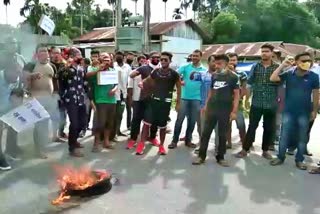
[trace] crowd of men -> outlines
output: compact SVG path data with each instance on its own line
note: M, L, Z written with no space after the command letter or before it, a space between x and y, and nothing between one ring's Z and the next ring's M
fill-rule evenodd
M202 54L201 50L195 50L188 59L188 63L175 70L172 61L173 55L168 52L152 52L146 56L118 51L113 54L92 50L90 58L83 58L80 50L74 47L62 50L56 47L49 48L41 44L37 47L34 61L20 66L17 62L18 55L11 45L11 58L0 72L0 115L21 104L26 97L36 98L50 115L50 119L43 120L34 125L33 135L36 155L41 158L47 158L45 147L49 142L63 142L67 138L70 157L84 157L79 139L86 135L92 117L92 131L94 138L92 152L99 152L103 149L113 150L118 136L127 136L119 130L125 108L127 112L126 124L130 134L126 147L129 150L134 148L137 155L144 154L146 141L158 148L158 155L168 154L164 144L169 127L167 127L173 102L178 115L174 126L172 142L168 146L169 150L177 148L179 141L184 141L187 147L194 148L197 156L191 164L199 165L205 162L212 132L215 128L215 157L219 165L228 167L229 163L225 158L226 150L232 148L231 135L232 120L236 122L243 149L235 156L242 159L248 155L256 138L256 131L263 116L262 157L271 161L272 166L284 163L286 153L291 154L297 149L295 162L299 169L306 170L307 166L304 162L304 155L310 155L307 149L311 128L317 115L319 104L319 72L319 66L314 64L312 55L307 52L299 54L294 58L288 57L283 61L272 45L264 44L261 48L261 61L255 64L248 74L237 69L238 57L237 53L228 53L220 55L210 55L207 68L201 64ZM1 123L0 132L0 140L5 127L7 131L6 155L17 160L23 151L17 146L17 132ZM117 84L102 84L100 77L104 71L117 73ZM0 170L11 169L0 146ZM200 140L199 145L193 143L192 135L196 124ZM278 157L273 158L269 151L274 149L275 141L279 141ZM244 108L250 108L248 129L246 130ZM183 121L187 118L187 127L184 138L180 138ZM67 116L70 122L68 133L65 133ZM311 171L313 173L320 173L318 168ZM49 120L53 122L49 132ZM157 138L159 129L159 141Z

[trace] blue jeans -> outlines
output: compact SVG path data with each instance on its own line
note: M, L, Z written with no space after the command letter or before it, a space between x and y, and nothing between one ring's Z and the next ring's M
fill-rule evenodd
M186 116L187 118L187 124L186 137L185 141L186 143L190 143L192 139L192 134L194 130L195 124L198 118L199 118L200 110L200 101L198 100L181 100L181 105L178 114L174 129L173 143L178 143L180 134L181 132L183 122Z
M290 136L294 134L297 138L296 143L297 141L297 151L295 159L296 162L303 162L304 160L304 156L303 156L305 152L307 139L308 137L308 132L310 116L308 114L304 115L295 115L287 113L283 113L282 120L282 129L280 141L279 146L279 151L278 158L284 161L286 152L292 138Z

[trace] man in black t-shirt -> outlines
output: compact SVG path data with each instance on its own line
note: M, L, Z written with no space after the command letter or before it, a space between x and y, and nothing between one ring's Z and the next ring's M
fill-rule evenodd
M206 104L205 110L206 112L204 128L202 134L200 144L199 156L193 163L193 165L199 165L204 163L206 158L208 146L209 141L213 130L218 123L219 142L218 149L216 157L218 164L225 167L229 166L228 162L224 160L224 156L226 152L226 133L228 129L228 125L231 121L236 119L238 109L240 92L239 91L239 84L238 77L232 72L226 70L229 60L228 56L224 55L216 55L215 60L216 72L212 76L212 81L211 90L208 97Z
M152 93L150 101L145 112L144 120L144 124L141 135L141 142L138 143L136 150L136 155L142 155L144 151L145 146L145 142L149 135L150 126L154 125L160 129L160 138L159 155L167 155L164 147L164 143L166 135L166 128L171 106L172 100L172 96L175 85L177 88L177 97L176 110L178 110L180 105L181 90L181 86L180 77L178 73L169 67L172 58L172 54L167 52L161 52L161 68L158 68L152 71L151 75L142 82L141 87L149 86Z
M141 122L143 119L147 106L150 101L150 92L149 88L146 84L144 88L144 89L141 90L140 96L140 100L133 103L133 118L132 118L130 138L128 141L126 149L133 149L136 144L137 139L140 132L140 126ZM142 80L143 80L150 76L151 72L158 67L159 67L159 63L160 55L158 52L154 52L150 53L150 63L146 65L144 65L131 72L130 77L134 78L140 75ZM157 127L155 126L151 126L150 134L149 138L151 143L155 146L159 146L159 142L156 138Z

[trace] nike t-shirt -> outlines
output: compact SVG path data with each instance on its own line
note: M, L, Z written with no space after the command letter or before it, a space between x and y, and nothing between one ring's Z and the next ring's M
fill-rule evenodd
M213 93L213 95L209 101L210 106L225 108L230 108L232 107L233 99L233 92L235 89L239 89L239 83L238 76L233 73L229 72L227 73L214 73L212 76L212 80L211 89Z

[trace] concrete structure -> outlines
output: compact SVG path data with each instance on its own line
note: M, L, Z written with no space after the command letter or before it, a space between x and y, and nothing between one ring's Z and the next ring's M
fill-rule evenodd
M167 22L155 23L150 23L151 45L151 50L162 51L169 51L173 53L174 57L173 61L178 64L185 63L185 57L190 54L193 50L197 49L201 49L203 40L206 38L206 34L202 31L198 25L190 19L191 20L180 20ZM107 27L105 28L97 28L90 32L81 36L73 40L75 44L87 43L110 42L115 42L115 27ZM140 33L138 33L142 31L141 26L131 28L127 27L123 28L123 34L119 36L119 40L127 43L126 49L122 49L125 51L131 51L142 52L142 41L143 39ZM103 49L104 45L99 48ZM135 33L131 32L135 31ZM121 50L121 44L120 47Z

